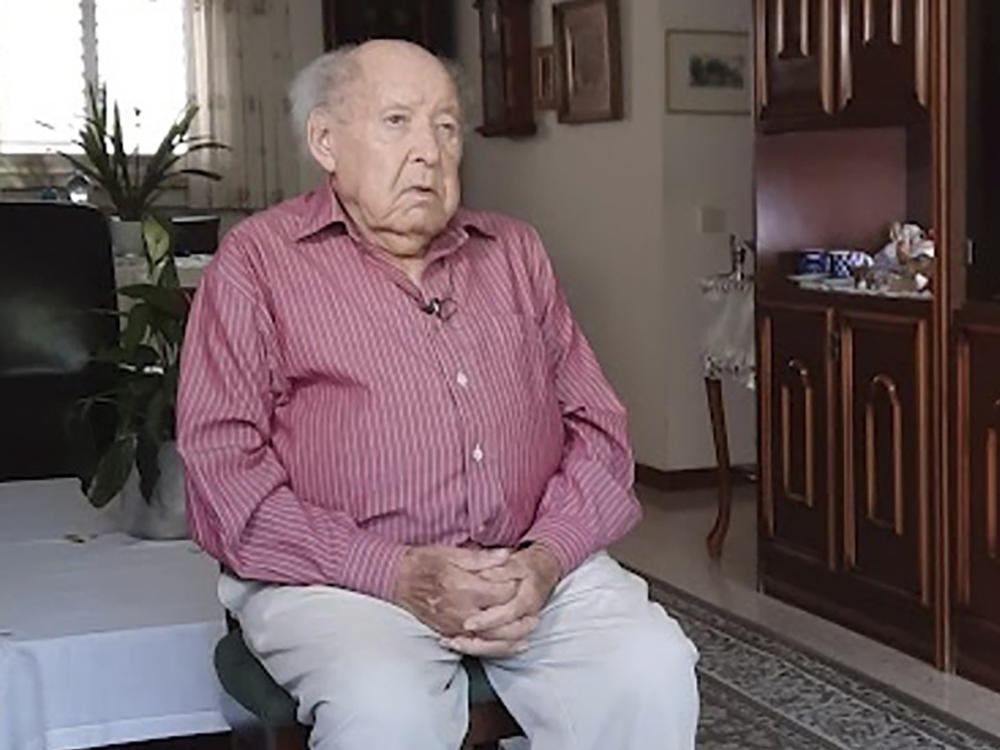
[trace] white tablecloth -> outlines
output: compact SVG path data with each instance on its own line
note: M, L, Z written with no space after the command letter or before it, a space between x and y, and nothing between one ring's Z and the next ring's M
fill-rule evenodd
M213 255L193 255L176 257L175 262L181 287L197 288L200 277L213 259ZM116 286L122 286L131 284L148 283L146 258L136 257L115 257L115 268Z
M704 297L713 307L711 321L703 340L703 366L706 377L714 378L731 377L750 388L754 388L755 380L754 304L754 288L752 280L721 276L703 279L701 285Z
M215 592L217 565L190 542L143 542L112 530L112 515L91 510L73 480L0 484L0 750L58 750L228 730L221 712L222 694L211 664L212 649L226 627Z

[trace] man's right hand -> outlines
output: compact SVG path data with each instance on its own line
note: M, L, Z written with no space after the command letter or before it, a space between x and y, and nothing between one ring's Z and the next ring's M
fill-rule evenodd
M393 602L407 610L427 625L445 637L453 637L464 633L463 624L476 613L509 602L517 593L517 583L512 581L494 582L484 580L478 572L504 564L511 555L508 549L478 550L440 546L409 547L399 564Z

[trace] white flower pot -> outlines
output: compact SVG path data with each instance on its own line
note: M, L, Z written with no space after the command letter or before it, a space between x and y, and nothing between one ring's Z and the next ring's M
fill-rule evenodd
M145 539L180 539L188 536L185 502L185 476L182 462L173 441L162 443L158 455L160 476L149 501L145 500L141 493L138 472L134 467L119 497L119 510L122 529L130 535Z
M140 257L144 255L144 246L141 221L125 221L114 215L110 220L110 230L114 255L118 257Z

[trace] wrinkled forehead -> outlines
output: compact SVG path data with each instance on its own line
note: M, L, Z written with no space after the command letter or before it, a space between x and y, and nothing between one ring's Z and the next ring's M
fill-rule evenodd
M361 72L356 93L368 107L381 108L393 106L404 106L414 110L451 111L458 113L459 109L458 93L452 78L446 69L434 58L405 59L404 55L383 55L361 60Z

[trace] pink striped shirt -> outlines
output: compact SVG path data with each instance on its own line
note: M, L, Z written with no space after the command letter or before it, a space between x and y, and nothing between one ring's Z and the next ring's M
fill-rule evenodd
M334 584L387 599L392 596L397 563L406 545L512 546L527 540L544 544L557 556L564 572L626 532L641 513L632 490L633 458L627 439L625 411L605 379L558 286L538 235L530 226L493 214L461 209L429 248L421 289L359 236L326 182L320 188L247 219L229 232L199 285L185 337L178 407L178 443L186 466L188 510L193 537L240 577L276 582ZM440 317L420 310L435 298L442 300Z

